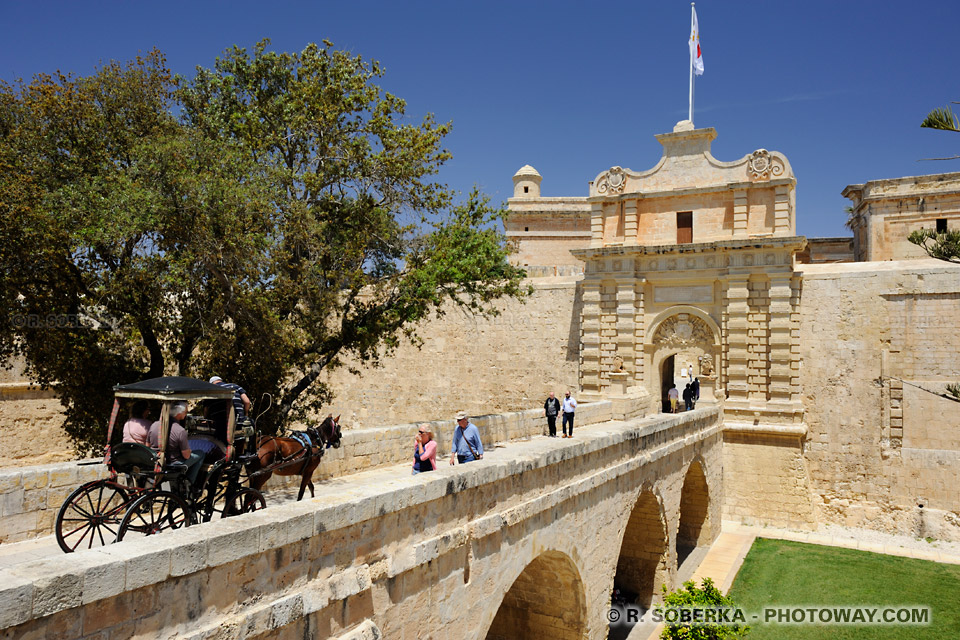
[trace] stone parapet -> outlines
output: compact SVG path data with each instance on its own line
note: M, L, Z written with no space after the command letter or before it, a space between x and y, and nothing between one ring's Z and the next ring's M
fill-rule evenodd
M26 467L15 470L0 470L0 544L32 539L53 533L57 511L71 492L83 483L109 476L106 467L94 459L80 463L72 462ZM316 482L366 470L410 462L418 423L352 430L343 432L342 446L338 449L327 449L313 476ZM540 408L523 411L473 417L472 422L477 425L486 446L528 438L546 433L546 423ZM613 419L614 402L609 401L581 403L577 409L578 424L593 424ZM438 460L448 455L454 426L452 421L430 421L438 444ZM618 417L644 415L647 405L641 397L617 400ZM273 476L266 487L299 485L300 476Z

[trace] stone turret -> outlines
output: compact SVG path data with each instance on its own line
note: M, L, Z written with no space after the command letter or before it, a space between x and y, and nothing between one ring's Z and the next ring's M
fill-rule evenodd
M523 165L516 173L513 177L514 189L514 198L540 198L540 186L542 177L535 168L529 165Z

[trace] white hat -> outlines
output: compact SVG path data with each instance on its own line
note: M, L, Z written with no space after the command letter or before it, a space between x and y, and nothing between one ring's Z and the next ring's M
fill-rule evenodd
M214 384L222 381L222 378L218 376L213 376L209 379L209 383Z
M455 419L458 421L460 420L467 419L467 414L463 411L459 411L456 415Z

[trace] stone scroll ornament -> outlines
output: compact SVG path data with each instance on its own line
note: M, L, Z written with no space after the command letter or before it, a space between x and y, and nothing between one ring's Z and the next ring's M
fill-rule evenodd
M784 170L784 166L781 160L765 149L758 149L751 154L747 163L748 174L754 180L765 180L782 175Z
M607 192L616 193L622 193L626 183L626 176L624 170L618 166L614 166L600 178L597 188L598 192L602 194Z
M658 327L653 339L653 344L660 346L675 347L687 347L698 345L709 347L713 345L713 334L708 325L696 316L685 314L679 314L666 320Z

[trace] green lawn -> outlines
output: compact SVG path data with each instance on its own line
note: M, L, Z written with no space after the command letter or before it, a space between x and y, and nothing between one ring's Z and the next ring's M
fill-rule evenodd
M747 555L729 594L740 608L747 613L751 640L774 638L778 640L825 638L830 640L875 639L960 638L960 566L889 556L861 551L758 538ZM802 624L763 624L763 607L787 605L853 606L860 605L899 606L930 606L930 626L869 626ZM760 622L749 618L752 613L761 614Z

